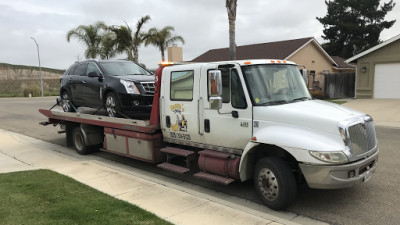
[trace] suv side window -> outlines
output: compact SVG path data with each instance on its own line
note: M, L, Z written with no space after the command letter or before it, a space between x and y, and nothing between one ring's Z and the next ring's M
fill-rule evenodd
M78 65L75 65L71 66L71 67L68 71L68 75L72 75L75 73L73 73L77 66Z
M89 74L89 73L94 72L98 75L99 75L101 74L98 68L95 63L89 63L87 69L86 76L90 75Z
M87 67L87 63L81 63L83 64L79 64L76 68L73 73L75 75L81 76L85 76L86 75Z

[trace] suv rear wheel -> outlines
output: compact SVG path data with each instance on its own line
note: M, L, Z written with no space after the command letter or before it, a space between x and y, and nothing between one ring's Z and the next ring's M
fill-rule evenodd
M63 109L64 112L74 112L73 106L72 106L69 93L67 91L63 91L61 95L61 105Z

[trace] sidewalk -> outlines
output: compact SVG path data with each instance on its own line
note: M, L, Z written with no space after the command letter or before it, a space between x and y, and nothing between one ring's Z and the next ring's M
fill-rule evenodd
M176 224L267 224L271 225L282 224L324 224L324 223L287 212L278 212L271 210L264 206L222 193L214 191L167 177L130 167L93 155L82 156L75 153L72 149L66 148L26 136L0 129L0 173L38 169L40 168L52 170L70 177L112 196L136 205L157 215L166 220Z

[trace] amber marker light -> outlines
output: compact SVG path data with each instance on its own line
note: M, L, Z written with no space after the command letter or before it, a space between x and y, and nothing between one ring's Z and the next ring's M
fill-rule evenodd
M214 80L212 80L212 93L215 94L216 92L216 81Z
M257 141L257 139L254 135L251 139L251 141Z
M252 63L249 61L244 62L245 65L248 65Z
M174 65L174 63L173 62L163 61L162 62L158 64L161 66L165 66Z
M275 63L275 61L273 60L271 60L271 63Z

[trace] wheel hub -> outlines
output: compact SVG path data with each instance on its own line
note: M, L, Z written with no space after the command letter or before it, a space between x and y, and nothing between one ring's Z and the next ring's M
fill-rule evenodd
M270 170L265 168L260 171L260 173L258 179L259 189L260 187L261 192L265 198L272 201L278 198L279 188L277 180L275 174Z
M112 97L108 97L106 100L106 109L109 115L111 116L115 116L116 114L115 106L116 106L115 100Z

